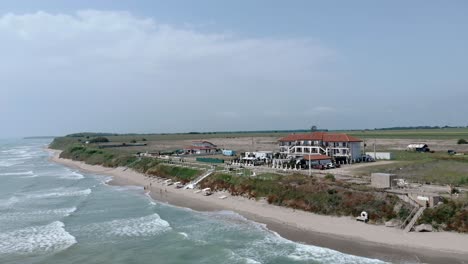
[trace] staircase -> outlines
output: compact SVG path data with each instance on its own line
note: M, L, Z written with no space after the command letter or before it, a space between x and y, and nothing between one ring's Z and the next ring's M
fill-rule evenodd
M419 218L423 213L426 208L427 207L420 207L414 215L411 220L406 226L404 230L406 232L410 232L413 227Z
M214 171L214 169L211 169L207 171L208 172L200 176L191 182L187 184L184 188L185 189L192 189L200 182L207 177L211 175Z

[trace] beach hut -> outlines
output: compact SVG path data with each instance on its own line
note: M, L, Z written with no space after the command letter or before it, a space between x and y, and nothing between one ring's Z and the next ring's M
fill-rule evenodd
M223 151L222 149L222 154L225 156L235 156L236 154L237 153L233 150L224 149Z

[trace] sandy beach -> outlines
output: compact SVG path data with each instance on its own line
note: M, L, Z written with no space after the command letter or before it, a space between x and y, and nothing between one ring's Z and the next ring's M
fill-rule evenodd
M312 245L334 249L345 253L399 263L403 262L418 263L468 263L468 235L446 232L420 233L405 233L401 230L362 223L347 217L337 217L317 215L307 212L271 205L264 201L256 201L231 195L227 193L216 193L210 196L204 196L191 190L177 189L173 186L165 186L150 178L129 169L119 168L107 168L100 166L94 166L75 161L59 158L60 151L50 150L53 154L50 160L64 165L88 172L113 176L113 180L109 184L145 186L153 199L173 205L200 211L230 210L238 213L253 221L266 224L267 228L274 231L288 239ZM228 197L225 199L219 199L224 195Z

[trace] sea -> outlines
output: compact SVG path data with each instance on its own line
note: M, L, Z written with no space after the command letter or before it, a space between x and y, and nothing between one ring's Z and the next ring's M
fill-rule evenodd
M108 185L109 176L81 172L49 161L50 155L44 148L50 143L50 139L0 139L0 263L43 263L47 264L62 263L158 263L162 264L203 263L228 263L232 264L251 263L381 263L381 261L341 253L330 249L297 243L286 239L269 230L262 224L250 221L232 211L200 212L173 206L153 200L141 188L133 186L121 187Z

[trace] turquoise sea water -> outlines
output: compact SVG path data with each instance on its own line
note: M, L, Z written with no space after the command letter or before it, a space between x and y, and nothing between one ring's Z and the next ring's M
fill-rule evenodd
M145 195L142 188L109 186L105 184L109 177L102 175L86 174L48 161L49 153L42 149L50 142L46 140L21 140L0 140L0 263L163 263L317 263L377 263L381 261L348 255L328 249L300 244L285 239L266 229L263 225L249 221L239 215L229 211L213 212L197 212L160 203L152 200Z

